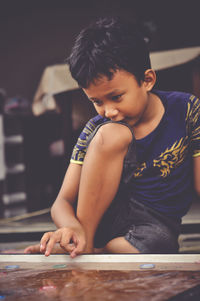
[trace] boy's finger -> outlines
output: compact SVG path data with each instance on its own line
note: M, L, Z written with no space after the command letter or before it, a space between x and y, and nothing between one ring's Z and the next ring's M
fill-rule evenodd
M29 247L25 248L24 251L25 254L30 254L31 253L31 249L32 249L30 245Z
M72 243L70 243L70 245L69 243L65 249L68 253L70 253L75 249L75 245Z
M50 255L52 250L54 246L57 242L55 238L51 237L51 238L48 242L46 246L45 255L45 256L49 256Z
M71 233L66 233L66 234L61 236L60 242L60 246L64 249L69 252L72 250L73 245L74 244L70 243L72 237Z
M73 251L68 246L69 243L72 235L66 231L62 232L64 231L60 229L56 230L58 231L52 232L48 232L44 234L41 240L41 245L40 250L44 252L45 252L45 256L49 256L56 243L60 243L60 246L67 251L68 247L70 249L68 252Z
M72 258L75 258L77 255L76 250L75 252L75 248L70 254L71 259Z
M86 244L84 240L77 240L76 246L70 254L71 257L73 258L77 256L79 254L80 254L84 251Z
M37 245L32 245L27 247L27 248L24 249L24 253L26 254L35 253L40 253L40 248L39 244L35 244Z
M78 241L78 240L76 236L74 234L72 237L73 242L77 247Z
M60 232L59 230L55 232L52 232L51 236L47 243L46 242L46 247L45 256L49 256L53 248L56 243L60 243L60 241L62 236L62 232Z
M45 233L41 239L40 244L40 251L43 252L44 252L44 251L46 248L47 243L52 235L53 235L53 232L48 232L46 233Z

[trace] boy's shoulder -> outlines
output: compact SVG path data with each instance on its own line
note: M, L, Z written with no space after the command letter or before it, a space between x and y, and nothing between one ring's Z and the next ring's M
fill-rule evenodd
M195 109L195 107L200 105L200 101L199 101L198 97L197 97L190 93L178 91L166 91L156 90L151 92L155 93L158 97L159 97L163 104L165 108L165 111L173 115L178 113L179 115L182 111L182 114L187 114L188 111Z
M97 116L92 117L86 124L81 133L79 137L82 141L85 140L87 140L90 135L95 131L98 126L107 121L108 121L108 119L103 117L99 115L95 115Z
M93 117L87 122L86 127L92 128L94 129L101 124L106 122L110 119L100 116L102 115L97 115Z
M153 93L157 94L163 102L178 102L187 103L191 101L195 96L190 93L179 91L169 91L153 90Z

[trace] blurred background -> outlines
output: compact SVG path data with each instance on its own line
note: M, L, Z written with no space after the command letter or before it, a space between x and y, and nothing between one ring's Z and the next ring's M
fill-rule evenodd
M45 0L40 1L34 0L0 0L0 154L0 218L6 219L44 209L49 208L52 204L57 194L67 167L73 146L86 121L95 114L94 110L73 81L64 62L70 53L75 38L83 27L87 26L98 17L107 16L121 16L130 20L137 20L144 26L149 38L149 48L155 62L157 57L167 51L167 57L172 61L157 67L158 83L156 87L160 89L173 90L179 90L193 93L200 97L200 52L199 9L197 0L181 1L109 0L73 0L57 1ZM189 52L174 53L173 50L189 49Z

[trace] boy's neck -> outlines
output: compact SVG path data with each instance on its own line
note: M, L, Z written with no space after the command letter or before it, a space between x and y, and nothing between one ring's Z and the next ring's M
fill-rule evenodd
M149 93L149 100L148 105L146 109L142 118L138 124L133 127L133 129L134 135L136 139L141 139L148 135L157 127L161 120L164 114L165 110L163 103L157 95L153 93Z

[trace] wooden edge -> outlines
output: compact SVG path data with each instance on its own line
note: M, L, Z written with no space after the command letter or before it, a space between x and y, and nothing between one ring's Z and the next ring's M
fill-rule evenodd
M102 255L97 254L93 255L89 254L85 255L80 255L73 259L69 255L61 254L50 255L48 258L43 255L33 254L0 254L0 262L32 262L37 263L35 262L48 263L56 262L73 263L131 263L136 263L140 262L157 263L199 263L200 265L200 254L111 254L113 255L107 254L100 254Z

